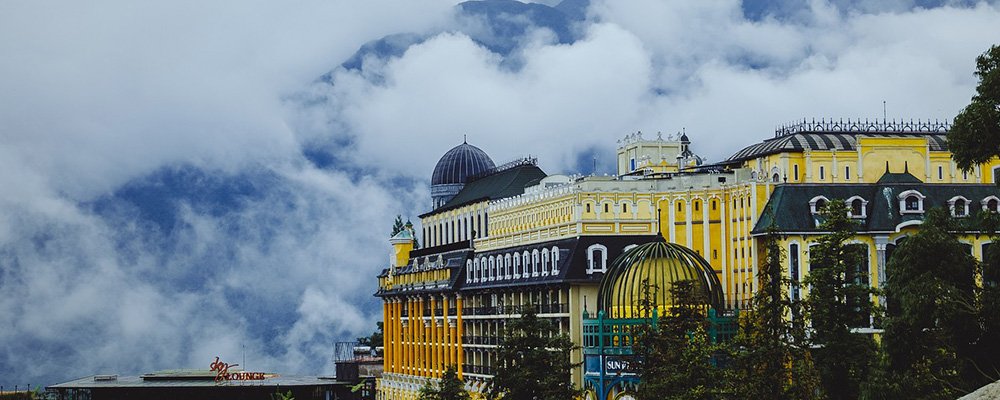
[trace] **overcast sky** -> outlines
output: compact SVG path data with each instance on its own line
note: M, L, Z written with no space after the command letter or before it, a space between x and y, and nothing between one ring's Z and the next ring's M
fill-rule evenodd
M572 24L573 41L560 43L549 29L532 29L502 55L476 44L489 34L490 21L459 15L454 1L375 1L244 2L221 4L192 1L0 2L0 385L49 384L95 373L136 374L171 368L206 368L216 355L239 363L245 346L248 368L285 373L331 374L332 342L351 339L371 330L380 316L374 277L389 259L387 238L394 215L416 216L430 207L428 180L435 161L465 136L500 163L531 153L548 173L581 173L581 161L596 155L603 166L611 165L616 140L633 131L673 133L685 129L699 154L714 161L773 134L775 126L805 117L881 118L885 100L888 118L952 119L974 93L974 58L1000 39L1000 6L995 2L860 1L756 2L723 1L595 0L583 20ZM365 43L401 32L411 45L398 55L366 56L362 68L339 68Z

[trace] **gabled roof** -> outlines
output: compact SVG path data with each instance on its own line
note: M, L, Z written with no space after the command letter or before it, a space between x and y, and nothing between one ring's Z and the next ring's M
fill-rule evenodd
M515 196L523 194L525 188L545 177L545 173L534 164L522 164L483 177L466 183L462 190L444 205L430 212L420 215L421 218L441 212L446 211L481 201L485 201Z

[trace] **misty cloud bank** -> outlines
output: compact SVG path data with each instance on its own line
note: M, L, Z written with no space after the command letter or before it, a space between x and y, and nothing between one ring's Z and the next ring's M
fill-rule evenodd
M973 59L1000 36L998 3L858 2L695 2L570 0L537 4L367 1L306 2L293 9L265 2L226 7L195 2L136 5L126 2L50 7L25 3L0 6L0 131L0 385L50 384L94 373L135 374L170 368L205 368L214 356L239 361L245 345L248 368L286 373L330 374L333 342L366 334L380 317L373 277L387 262L387 235L395 214L414 217L429 207L427 180L436 159L465 135L499 162L532 153L549 173L588 171L596 153L600 172L610 171L615 140L632 131L672 133L686 128L696 151L713 161L769 135L777 124L803 117L881 117L883 99L890 118L952 118L974 92Z

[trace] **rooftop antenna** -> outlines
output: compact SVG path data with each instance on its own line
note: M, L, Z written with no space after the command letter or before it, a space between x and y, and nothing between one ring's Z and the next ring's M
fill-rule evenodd
M593 166L592 175L596 175L597 161L597 159L596 152L593 156Z
M463 144L467 144L467 134L463 134Z
M883 100L883 123L885 123L887 119L886 108L886 102L887 101Z
M245 343L242 343L242 364L245 371L247 369L246 364L246 353L245 348L246 350Z

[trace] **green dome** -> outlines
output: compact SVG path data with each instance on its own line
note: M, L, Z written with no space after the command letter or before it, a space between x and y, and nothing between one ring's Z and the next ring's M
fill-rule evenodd
M625 252L615 260L601 282L598 297L598 306L607 318L633 318L640 317L639 305L642 299L643 281L648 281L650 285L655 286L652 298L657 311L662 314L675 303L671 292L674 282L689 280L693 281L706 300L708 305L719 309L723 303L723 295L720 281L715 271L707 261L694 251L678 244L667 243L661 236L660 240L640 245Z

